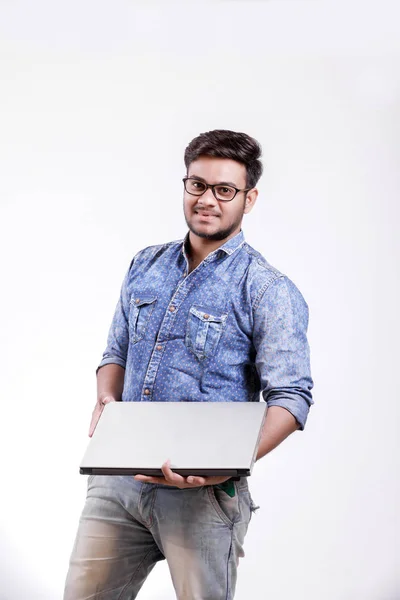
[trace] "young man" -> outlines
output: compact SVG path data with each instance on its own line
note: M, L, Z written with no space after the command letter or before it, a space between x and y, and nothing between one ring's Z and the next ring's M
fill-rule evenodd
M297 429L303 429L313 400L307 337L308 307L296 286L246 243L241 228L243 216L252 210L258 195L256 185L262 172L260 144L246 134L223 130L217 130L198 135L185 150L184 213L189 232L183 241L145 248L135 256L126 275L109 333L107 347L97 373L98 399L93 412L89 435L93 433L105 404L114 401L259 401L261 392L269 407L257 458L263 457ZM89 476L87 498L81 519L67 577L64 600L126 600L135 598L150 571L159 560L167 560L178 600L225 600L234 598L238 562L243 553L243 542L254 507L245 477L236 483L223 477L184 477L173 473L166 462L163 466L164 478Z

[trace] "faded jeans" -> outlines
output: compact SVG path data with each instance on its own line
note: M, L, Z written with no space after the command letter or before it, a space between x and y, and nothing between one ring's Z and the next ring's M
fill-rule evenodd
M243 542L253 512L256 508L250 496L246 477L235 483L235 494L233 498L220 488L213 486L183 489L160 485L142 483L129 476L89 476L87 498L81 517L66 582L64 600L133 600L157 561L167 560L177 598L181 600L231 600L234 596L239 558L244 556Z

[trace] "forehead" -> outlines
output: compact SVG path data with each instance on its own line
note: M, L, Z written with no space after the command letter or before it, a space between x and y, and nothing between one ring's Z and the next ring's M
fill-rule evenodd
M218 158L205 156L201 156L190 164L188 170L188 176L199 176L211 184L222 182L229 182L240 188L245 187L246 179L246 167L242 164L232 159Z

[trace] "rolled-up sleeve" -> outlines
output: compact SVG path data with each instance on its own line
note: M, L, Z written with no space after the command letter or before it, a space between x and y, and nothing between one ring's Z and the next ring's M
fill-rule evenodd
M107 341L107 346L105 350L101 361L97 368L96 373L103 366L109 364L117 364L124 368L126 367L127 354L129 343L129 317L130 295L128 289L128 282L134 261L133 259L123 281L118 302L116 307L111 325L109 331Z
M267 286L255 303L254 314L254 329L253 336L256 353L256 367L260 379L262 395L268 406L279 406L285 408L296 418L302 431L304 428L310 407L313 403L311 392L313 385L310 368L310 352L307 338L308 320L308 307L302 295L292 281L285 276L280 276Z

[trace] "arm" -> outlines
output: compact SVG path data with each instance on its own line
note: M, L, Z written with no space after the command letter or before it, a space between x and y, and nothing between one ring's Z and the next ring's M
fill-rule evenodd
M129 308L130 298L128 288L129 274L134 261L133 260L125 277L122 285L119 299L108 334L107 346L99 366L96 372L97 376L97 401L93 411L89 431L89 436L92 436L105 405L106 404L113 401L120 401L122 396L124 381L126 360L129 342Z
M311 392L313 385L310 369L310 353L307 339L308 317L308 307L298 289L286 276L278 278L270 284L256 303L254 311L254 343L256 351L256 367L260 378L262 394L268 406L267 414L257 455L258 460L277 446L287 437L298 429L304 429L310 407L313 403Z
M299 425L293 415L283 408L278 406L272 406L267 409L267 413L262 432L257 454L256 460L258 460L275 448L292 433L298 429Z
M129 324L130 298L129 283L131 272L135 259L133 259L123 281L120 292L119 300L115 309L111 325L109 329L107 340L107 345L96 373L106 365L111 364L119 365L125 369L129 343Z
M115 401L120 401L122 396L124 380L125 369L116 364L107 364L98 370L97 377L97 398L98 402L105 403L104 400L110 398Z
M107 364L99 369L97 375L97 401L92 416L89 432L89 436L91 438L104 408L105 404L115 401L120 401L122 394L124 382L125 369L117 364Z

